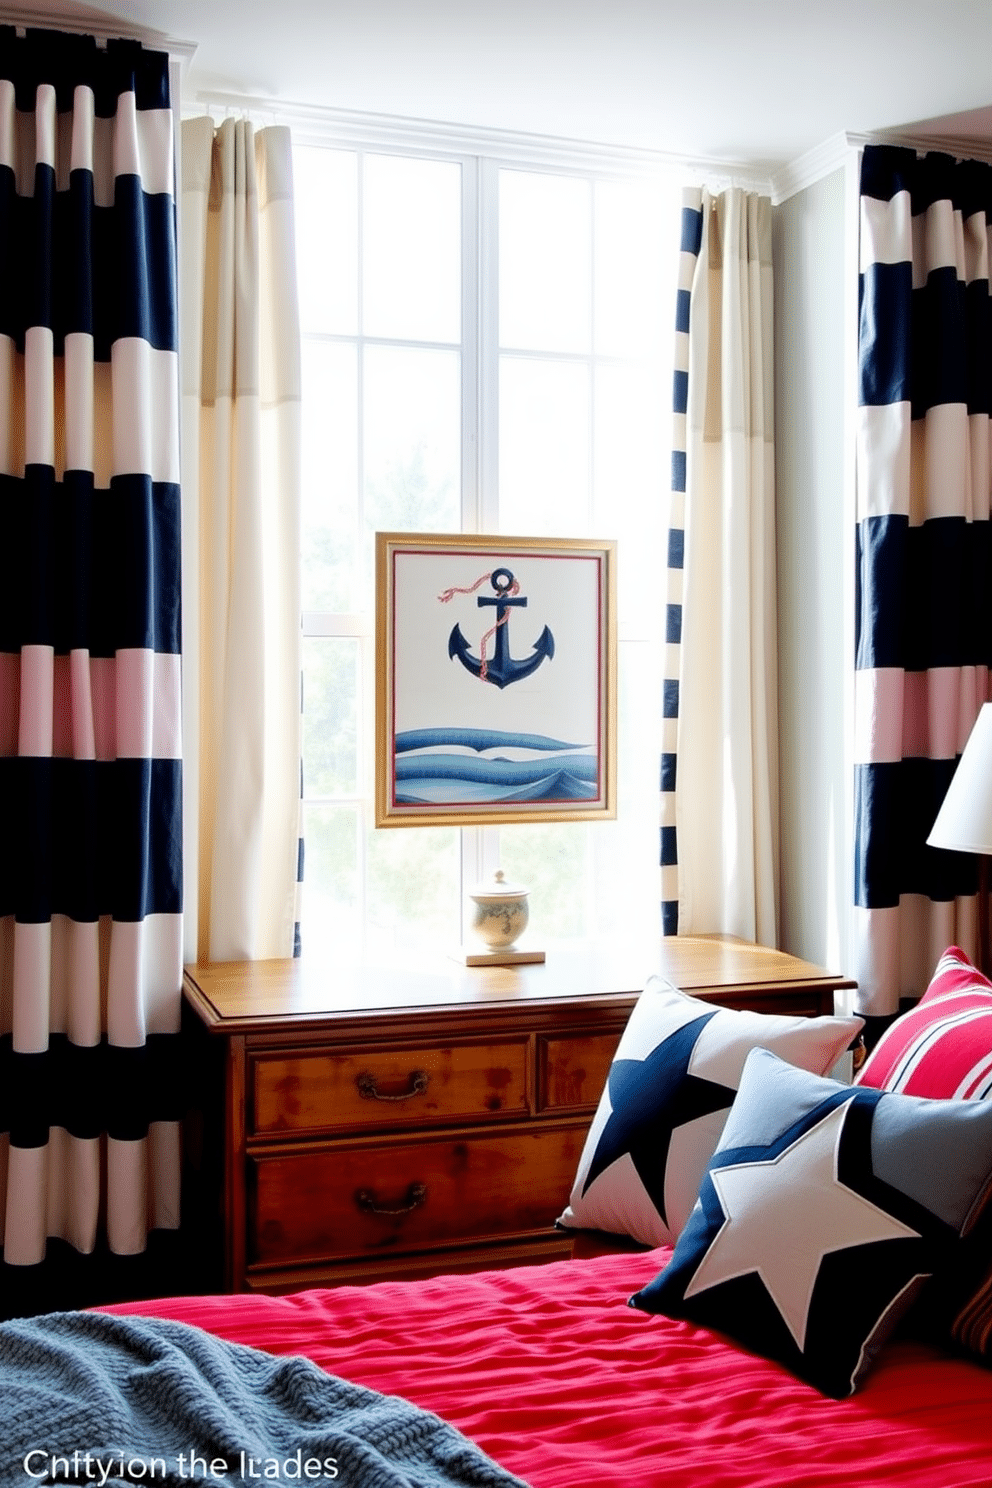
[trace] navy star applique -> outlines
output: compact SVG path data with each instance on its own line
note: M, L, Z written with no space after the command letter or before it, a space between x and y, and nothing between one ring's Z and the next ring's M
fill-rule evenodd
M583 1195L598 1176L623 1155L629 1153L638 1176L662 1220L667 1225L664 1194L669 1147L675 1129L702 1116L731 1107L736 1091L725 1085L688 1074L688 1065L704 1024L715 1014L710 1012L679 1028L659 1045L643 1060L614 1060L607 1082L612 1111L603 1129L583 1187Z

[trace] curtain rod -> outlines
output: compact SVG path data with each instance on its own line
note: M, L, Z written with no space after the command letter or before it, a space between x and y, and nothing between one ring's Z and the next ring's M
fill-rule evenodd
M153 50L164 51L188 64L197 50L197 43L173 37L146 27L137 26L125 20L112 20L97 16L71 16L39 11L27 11L17 8L2 7L0 11L0 24L12 25L21 33L31 29L51 30L93 36L100 45L112 39L136 40Z
M992 139L984 140L975 137L934 135L924 136L898 131L879 131L872 134L849 134L848 138L857 148L863 148L867 145L888 145L915 149L918 153L939 152L946 153L963 160L973 159L992 163Z

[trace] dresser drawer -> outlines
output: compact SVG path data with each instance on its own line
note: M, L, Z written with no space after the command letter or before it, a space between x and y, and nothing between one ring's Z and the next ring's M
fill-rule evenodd
M527 1040L482 1042L446 1046L256 1054L250 1058L251 1113L249 1130L256 1136L390 1128L442 1121L460 1122L507 1114L528 1114Z
M565 1036L547 1036L539 1038L539 1109L594 1109L600 1099L620 1036L620 1029L609 1033L593 1033Z
M440 1244L551 1229L568 1198L585 1135L585 1124L526 1130L508 1128L496 1135L468 1133L430 1140L414 1139L377 1145L354 1142L249 1157L249 1264L274 1265L346 1256L370 1256Z

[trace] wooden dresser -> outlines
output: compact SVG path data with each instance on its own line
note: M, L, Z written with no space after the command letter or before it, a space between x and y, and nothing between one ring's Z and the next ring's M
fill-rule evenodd
M587 1129L630 1009L651 970L689 991L725 1006L810 1015L833 1011L835 990L854 984L788 955L722 937L666 939L647 953L586 948L548 953L546 964L467 969L456 962L327 970L301 961L191 965L184 976L189 1025L206 1068L202 1086L224 1093L204 1129L217 1132L214 1191L223 1190L224 1285L231 1290L285 1291L307 1285L359 1282L566 1257L573 1241L552 1228L568 1197Z

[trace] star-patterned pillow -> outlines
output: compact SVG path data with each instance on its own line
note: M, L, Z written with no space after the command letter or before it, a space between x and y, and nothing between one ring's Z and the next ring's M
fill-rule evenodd
M760 1048L748 1056L737 1096L700 1189L699 1200L666 1268L630 1302L645 1311L685 1319L728 1334L753 1351L778 1360L830 1397L843 1398L855 1390L884 1341L930 1275L955 1266L964 1236L977 1220L992 1182L992 1104L926 1099L849 1086L799 1070Z
M860 1018L773 1015L719 1008L687 995L656 975L650 979L632 1011L621 1039L579 1163L568 1206L558 1221L559 1227L598 1230L627 1236L653 1247L676 1240L693 1207L706 1166L717 1145L748 1054L757 1046L773 1049L786 1060L820 1074L832 1068L864 1024Z

